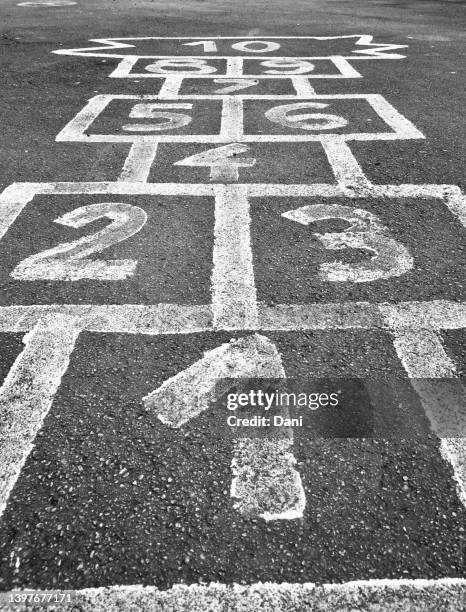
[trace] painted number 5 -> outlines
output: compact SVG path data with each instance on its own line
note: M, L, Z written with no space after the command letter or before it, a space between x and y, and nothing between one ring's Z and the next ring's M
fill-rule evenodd
M365 210L339 205L316 204L285 212L282 216L304 225L328 219L337 219L347 221L350 225L344 232L314 233L326 249L334 250L355 249L363 249L370 252L372 256L368 263L358 264L352 264L337 262L321 264L320 269L320 275L323 280L334 282L369 282L401 275L413 268L413 260L408 250L402 245L390 236L388 229L380 223L376 216Z
M81 207L56 219L55 222L73 228L80 228L99 219L106 218L113 221L100 231L71 242L61 244L53 248L31 256L19 263L11 273L12 278L25 281L44 280L74 281L83 279L104 280L121 280L134 274L137 264L137 260L127 259L115 259L111 260L89 259L89 255L100 252L107 248L123 241L135 234L145 225L147 218L146 212L139 207L123 203L106 202Z

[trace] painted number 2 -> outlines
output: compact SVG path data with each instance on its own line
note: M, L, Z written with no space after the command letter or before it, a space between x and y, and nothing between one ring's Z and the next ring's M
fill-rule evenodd
M12 278L25 281L46 280L74 281L83 279L104 280L122 280L134 274L137 264L137 260L127 259L115 259L111 260L89 259L89 255L100 252L127 239L138 232L145 225L147 218L146 212L139 207L123 203L107 202L81 207L58 218L55 222L73 228L80 228L99 219L106 218L113 221L100 231L71 242L61 244L55 247L31 256L19 263L11 273Z
M376 216L365 210L339 205L316 204L296 209L282 214L282 216L304 225L324 220L335 219L346 221L350 225L344 232L314 233L326 249L334 250L355 249L362 249L370 252L372 256L368 263L358 264L352 264L337 262L321 264L320 269L320 275L323 280L334 282L369 282L401 275L413 268L413 260L408 250L402 245L390 236L388 229L380 223Z

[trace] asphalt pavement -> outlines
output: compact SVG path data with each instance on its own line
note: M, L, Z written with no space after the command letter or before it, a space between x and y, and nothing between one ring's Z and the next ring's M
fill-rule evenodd
M79 592L55 609L234 611L245 610L466 610L466 422L463 381L466 368L464 114L465 5L453 0L317 0L228 2L211 0L31 2L0 1L0 559L0 609L27 609L7 598L26 589L48 593ZM370 397L371 421L367 434L332 433L331 423L341 419L325 407L327 434L316 436L314 420L278 438L232 434L225 421L232 411L210 402L216 379L279 379L285 376L304 389L317 378L336 391L357 378Z

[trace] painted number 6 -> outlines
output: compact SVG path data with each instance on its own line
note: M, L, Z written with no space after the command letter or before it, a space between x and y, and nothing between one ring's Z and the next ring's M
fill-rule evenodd
M277 106L272 108L265 112L265 116L272 122L280 124L287 128L300 129L311 131L328 130L332 130L344 127L349 123L345 118L334 114L320 113L312 113L289 115L292 111L304 109L323 109L328 108L329 104L313 102L302 102Z
M374 281L404 274L413 268L413 259L406 248L390 236L388 229L380 223L376 216L365 210L339 205L316 204L286 212L281 216L304 225L324 220L333 219L343 220L351 224L344 232L314 233L326 249L334 250L355 249L363 249L372 253L372 258L365 264L351 264L336 262L321 264L320 269L320 275L323 280L334 282L353 282L357 283Z

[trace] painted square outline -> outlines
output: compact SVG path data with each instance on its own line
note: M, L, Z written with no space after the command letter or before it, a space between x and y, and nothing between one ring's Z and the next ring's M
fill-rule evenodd
M84 142L88 143L105 142L152 142L224 144L234 142L246 143L251 142L319 142L332 135L331 132L325 134L293 135L248 135L243 132L243 111L242 96L183 96L182 100L222 100L221 126L220 134L204 135L140 135L136 134L120 135L87 135L86 132L97 118L106 108L112 100L159 101L167 102L168 98L157 95L140 95L100 94L90 99L86 105L57 135L56 142ZM376 133L354 133L338 135L345 141L394 140L424 139L425 137L413 124L400 113L381 94L339 94L317 95L308 97L308 101L321 100L365 100L392 131ZM297 96L250 96L247 100L262 100L297 101ZM180 100L177 96L174 101Z
M184 72L181 70L171 73L130 72L140 59L148 59L140 56L128 56L123 58L108 78L132 79L153 78L164 78L172 76L199 79L205 78L209 79L222 78L246 78L266 80L271 79L286 79L295 76L291 73L275 74L244 74L244 61L253 60L257 61L271 59L300 60L300 59L316 61L330 61L338 71L336 74L316 74L310 73L301 76L311 79L322 79L326 80L333 79L363 78L361 74L353 67L344 56L333 56L317 58L268 56L254 56L155 56L150 59L196 59L208 61L215 60L226 60L225 72L203 73L198 73L191 71Z

